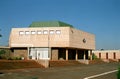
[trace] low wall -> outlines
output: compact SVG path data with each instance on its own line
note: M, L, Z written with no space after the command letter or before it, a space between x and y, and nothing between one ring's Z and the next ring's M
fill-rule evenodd
M85 64L89 64L89 60L76 60L79 62Z
M39 59L41 60L36 60L36 62L37 62L46 68L50 67L49 66L49 59Z

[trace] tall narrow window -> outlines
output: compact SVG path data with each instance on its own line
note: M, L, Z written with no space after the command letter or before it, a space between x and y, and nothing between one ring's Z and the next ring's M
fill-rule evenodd
M116 59L116 53L114 51L113 55L113 59Z
M101 60L101 53L99 53L99 57Z
M108 59L108 53L106 53L106 59Z

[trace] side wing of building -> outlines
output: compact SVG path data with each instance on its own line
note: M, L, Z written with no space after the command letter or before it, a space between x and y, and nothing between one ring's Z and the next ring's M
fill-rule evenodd
M95 49L95 35L93 34L88 33L83 31L72 28L71 27L69 33L70 31L69 35L70 33L70 47L84 49L91 50Z

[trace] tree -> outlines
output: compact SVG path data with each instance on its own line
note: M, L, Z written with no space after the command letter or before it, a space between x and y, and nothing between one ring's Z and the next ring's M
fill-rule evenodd
M117 79L120 79L120 66L117 73Z
M6 51L2 49L1 51L0 49L0 55L3 54L7 53L6 52Z
M5 59L5 55L6 51L3 49L1 50L0 51L0 59Z

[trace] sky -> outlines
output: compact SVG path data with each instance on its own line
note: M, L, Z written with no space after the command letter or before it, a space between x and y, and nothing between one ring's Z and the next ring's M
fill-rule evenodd
M32 22L39 21L62 21L69 24L73 25L76 29L79 29L90 33L95 34L96 48L97 49L104 49L109 50L116 49L120 49L120 0L0 0L0 30L1 28L0 34L2 34L2 36L0 39L0 46L4 46L8 45L10 32L12 28L19 28L28 27Z

